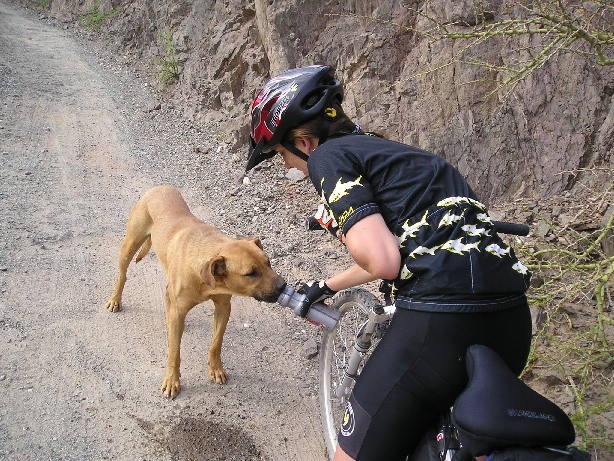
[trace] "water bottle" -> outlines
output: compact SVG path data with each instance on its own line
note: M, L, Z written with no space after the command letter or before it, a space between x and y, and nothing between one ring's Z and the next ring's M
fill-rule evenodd
M340 317L340 312L337 310L329 307L322 303L313 303L309 309L305 318L312 323L322 326L328 331L333 330L337 324ZM280 295L277 301L279 304L285 307L290 307L299 316L301 308L303 302L306 297L305 295L296 291L291 286L286 286Z

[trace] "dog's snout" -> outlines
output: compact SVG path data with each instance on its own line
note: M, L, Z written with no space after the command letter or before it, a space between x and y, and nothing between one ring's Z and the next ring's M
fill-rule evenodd
M261 301L273 303L276 302L282 292L287 284L283 278L278 276L274 280L270 289L267 293L255 296L255 298Z
M284 290L287 285L287 283L284 279L280 277L278 281L277 279L276 287L277 291L279 294Z
M281 277L280 277L276 280L274 294L276 299L274 300L277 300L287 285L287 282Z

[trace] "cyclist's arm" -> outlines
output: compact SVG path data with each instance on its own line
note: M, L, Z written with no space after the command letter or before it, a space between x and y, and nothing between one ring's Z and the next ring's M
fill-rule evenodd
M401 260L397 238L389 231L381 214L377 213L367 216L354 224L347 232L343 240L356 264L348 269L326 280L326 284L332 289L337 291L379 279L395 279L398 274Z
M337 274L325 281L328 287L335 291L338 291L372 281L378 279L363 269L357 264L356 264L342 272Z

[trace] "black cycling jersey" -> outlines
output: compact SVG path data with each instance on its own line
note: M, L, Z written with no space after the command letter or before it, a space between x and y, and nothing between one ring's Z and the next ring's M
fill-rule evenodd
M310 177L321 198L321 206L316 216L322 225L329 228L338 226L339 232L346 233L359 220L371 214L380 213L392 233L398 237L401 256L401 265L398 276L393 282L392 296L397 307L428 311L473 312L505 309L518 303L528 286L530 275L526 267L517 260L511 247L507 246L495 232L485 205L480 203L462 175L451 165L442 158L420 149L374 136L352 134L329 139L313 151L309 158L308 165Z

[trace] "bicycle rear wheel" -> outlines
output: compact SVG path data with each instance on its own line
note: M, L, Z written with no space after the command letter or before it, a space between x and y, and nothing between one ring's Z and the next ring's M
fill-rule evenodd
M334 394L343 378L357 333L361 325L366 322L374 306L381 304L377 298L366 290L359 288L341 291L333 299L331 306L339 310L342 315L335 329L329 332L324 330L322 341L320 357L320 390L319 394L321 415L327 451L330 459L333 457L337 442L337 435L344 410L350 393L339 397ZM375 337L372 341L372 347L363 359L358 371L360 373L364 364L378 341Z

